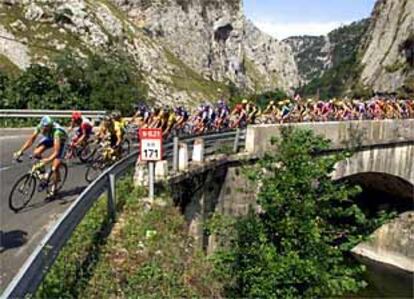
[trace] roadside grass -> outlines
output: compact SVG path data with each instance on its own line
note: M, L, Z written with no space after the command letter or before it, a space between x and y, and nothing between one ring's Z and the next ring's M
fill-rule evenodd
M102 255L85 291L81 294L84 298L138 298L142 297L167 298L208 298L219 297L223 289L223 284L215 273L213 264L188 235L188 228L184 218L173 204L170 199L163 199L164 204L154 207L146 213L142 202L129 198L126 204L123 215L114 228L108 242L104 247Z
M89 280L93 275L96 265L100 258L102 251L112 227L112 224L107 215L107 203L106 196L102 196L94 205L76 229L74 233L59 255L56 261L49 271L34 297L37 298L75 298L80 296L84 290ZM138 200L142 194L142 190L134 189L131 175L121 180L117 184L117 211L120 212L128 200Z

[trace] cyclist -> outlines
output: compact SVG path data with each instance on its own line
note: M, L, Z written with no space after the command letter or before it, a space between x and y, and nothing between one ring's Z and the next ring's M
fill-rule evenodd
M219 100L217 104L216 111L216 118L214 126L216 130L219 130L227 125L228 118L230 114L230 111L228 106L223 100Z
M236 105L231 114L231 118L235 117L235 119L233 123L232 121L231 128L233 128L244 127L247 123L247 114L242 104L237 104L239 105Z
M17 161L24 153L28 149L33 145L39 135L43 136L33 153L34 158L40 160L36 167L41 173L44 173L46 164L52 163L52 171L54 174L54 183L48 196L55 196L55 191L60 180L59 174L59 169L65 154L65 148L68 137L66 130L57 123L53 121L51 117L44 115L33 133L21 148L21 149L14 154L14 157ZM48 157L42 159L42 155L49 148L53 148L52 154ZM47 175L51 176L51 173ZM45 186L41 186L43 189Z
M190 116L188 112L186 111L184 107L181 106L175 109L176 119L176 127L178 130L182 130L185 126L186 122L189 120Z
M162 118L163 114L160 108L158 107L154 107L152 110L152 114L149 120L148 119L149 127L152 128L161 128L162 126Z
M138 127L146 127L146 125L148 125L149 120L151 116L151 114L149 110L146 105L142 104L138 104L134 106L136 112L131 121L131 123L135 123Z
M73 112L72 115L72 119L70 129L69 128L70 131L77 127L78 129L76 130L75 137L72 139L70 147L76 148L85 144L89 139L93 132L93 124L87 118L83 117L81 112Z
M169 107L165 107L164 111L163 124L163 135L164 137L168 137L168 136L171 132L177 122L177 118L175 112L172 111Z
M248 116L248 123L250 124L254 124L256 120L256 117L260 115L261 113L260 109L258 108L256 104L252 102L248 102L247 100L244 100L243 103L245 110Z
M125 120L121 118L121 113L118 111L114 111L111 116L113 123L113 131L111 132L113 136L111 136L111 146L114 150L117 155L121 155L121 149L122 143L126 134L126 128L127 124Z

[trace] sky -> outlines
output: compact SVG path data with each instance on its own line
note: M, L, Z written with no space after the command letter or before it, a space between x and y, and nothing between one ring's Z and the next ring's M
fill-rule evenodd
M336 28L370 16L376 0L244 0L245 13L261 30L279 39L283 39L290 36L299 35L324 35Z

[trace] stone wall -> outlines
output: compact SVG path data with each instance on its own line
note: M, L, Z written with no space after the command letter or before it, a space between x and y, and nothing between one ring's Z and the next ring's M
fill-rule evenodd
M398 143L409 141L414 141L414 119L407 119L405 120L391 120L369 121L330 122L289 124L283 125L264 125L252 126L247 129L246 144L246 148L249 153L257 155L262 155L265 151L270 151L275 149L271 144L271 138L280 136L280 130L284 127L292 127L300 129L312 129L317 135L321 135L331 140L332 144L332 149L343 149L349 146L368 146Z

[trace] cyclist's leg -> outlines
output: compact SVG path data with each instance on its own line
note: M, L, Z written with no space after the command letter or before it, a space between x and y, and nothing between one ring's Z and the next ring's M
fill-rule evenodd
M53 140L50 138L46 138L46 137L42 139L36 147L33 152L33 157L36 159L40 159L42 158L42 154L48 149L52 148L53 146Z
M60 173L59 169L65 156L66 148L66 142L64 141L62 141L61 147L57 157L53 160L52 165L52 174L54 174L54 186L52 189L52 193L54 193L60 181Z

